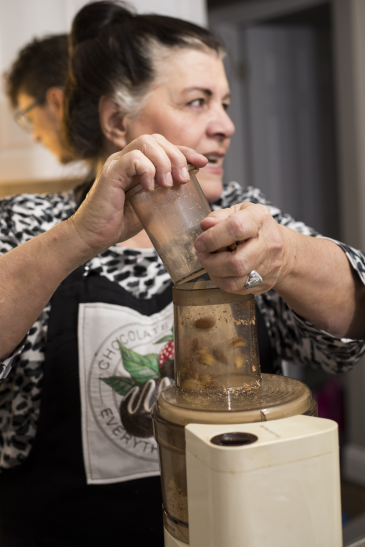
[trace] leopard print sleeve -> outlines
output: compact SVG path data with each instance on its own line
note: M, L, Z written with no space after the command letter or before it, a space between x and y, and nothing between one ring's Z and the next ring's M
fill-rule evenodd
M39 418L45 342L46 341L50 304L48 303L24 339L8 358L0 362L0 474L5 469L9 469L21 464L30 452L36 431ZM66 219L74 212L76 205L73 192L67 192L58 194L46 195L21 195L8 198L0 201L0 254L3 254L49 229L59 222Z
M19 243L16 233L15 223L12 216L11 209L8 205L10 200L2 200L0 203L0 255L2 255L16 247Z
M51 228L56 224L68 218L75 210L76 205L73 192L67 192L68 193L52 194L48 195L28 194L19 195L4 199L0 201L0 254L4 254L18 245L27 241Z
M265 320L272 343L281 359L287 360L298 364L321 368L328 372L335 373L342 373L351 369L365 352L365 340L339 339L316 327L296 314L275 291L271 290L257 297L256 300ZM277 222L301 233L314 237L323 238L315 230L294 219L289 215L282 212L265 199L264 195L258 189L250 187L243 189L238 183L232 182L225 189L220 200L212 206L213 210L228 207L244 201L266 205ZM362 252L332 239L344 251L350 263L359 276L361 280L365 285L365 257Z
M26 336L22 341L12 353L12 354L1 362L0 363L0 382L6 378L12 368L13 364L16 359L21 353L23 350L25 346Z
M0 255L3 255L21 244L44 232L59 222L67 218L74 211L75 205L73 193L45 195L25 194L4 199L0 201ZM29 341L29 332L28 334L11 355L0 363L0 381L6 378L14 364L20 362L19 357ZM45 322L41 320L44 314L44 311L31 331L38 329L40 333L45 330ZM48 307L44 310L47 311Z

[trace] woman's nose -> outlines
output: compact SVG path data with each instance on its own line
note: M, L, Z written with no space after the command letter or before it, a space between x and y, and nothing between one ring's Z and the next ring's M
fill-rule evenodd
M222 106L215 111L214 115L208 125L207 131L209 136L214 136L219 135L225 138L230 138L234 134L235 130L234 124L229 116Z

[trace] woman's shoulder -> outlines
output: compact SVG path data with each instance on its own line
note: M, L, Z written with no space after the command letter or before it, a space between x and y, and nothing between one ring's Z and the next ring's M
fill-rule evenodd
M233 181L225 185L219 200L212 204L212 209L216 210L233 206L237 203L248 201L254 203L258 203L266 205L271 205L271 203L267 200L262 192L257 188L249 186L244 188L237 182Z
M72 191L66 191L68 192L63 192L48 194L39 194L27 193L6 197L0 200L0 208L3 210L13 211L14 214L21 210L32 212L33 211L41 211L55 207L59 204L63 207L69 205L74 208L75 201L74 192Z
M48 229L72 215L76 207L76 203L73 191L54 194L22 194L4 198L0 202L0 224L2 237L12 234L16 239L18 244L23 242Z

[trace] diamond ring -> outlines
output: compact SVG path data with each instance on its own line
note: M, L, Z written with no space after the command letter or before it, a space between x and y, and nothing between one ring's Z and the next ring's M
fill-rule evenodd
M250 289L261 285L263 281L262 277L260 276L256 270L253 270L248 276L246 282L244 286L246 289Z

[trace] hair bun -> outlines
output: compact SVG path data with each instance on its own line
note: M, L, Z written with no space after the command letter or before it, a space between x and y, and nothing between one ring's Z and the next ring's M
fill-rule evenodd
M87 4L79 11L74 19L70 36L71 40L71 47L74 48L81 43L87 40L95 38L99 33L103 29L108 25L115 23L124 23L131 20L134 16L131 10L122 2L110 0L104 0Z

